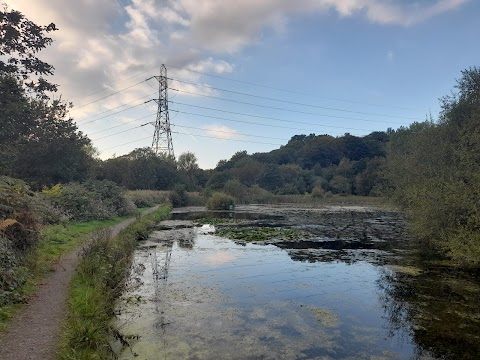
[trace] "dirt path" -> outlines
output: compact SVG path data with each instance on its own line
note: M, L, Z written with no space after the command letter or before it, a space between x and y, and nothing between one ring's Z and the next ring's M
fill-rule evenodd
M53 272L46 277L36 293L30 300L29 304L23 308L9 326L7 330L0 337L0 360L54 360L63 321L66 315L68 287L75 269L80 259L80 251L75 251L61 258ZM121 230L133 222L136 218L131 218L111 227L112 235L116 235ZM142 216L152 212L159 206L143 211Z

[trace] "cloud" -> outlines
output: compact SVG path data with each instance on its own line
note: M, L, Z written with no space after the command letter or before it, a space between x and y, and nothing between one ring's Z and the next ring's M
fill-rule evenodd
M234 72L234 65L220 58L224 55L237 52L262 40L262 36L268 29L275 32L286 31L290 19L307 14L327 15L335 13L340 17L362 17L370 22L385 25L410 26L459 7L468 0L433 0L427 3L375 0L244 0L240 1L226 0L119 0L79 0L75 2L59 0L6 0L10 7L21 11L30 19L40 24L55 22L60 30L53 34L55 43L42 53L42 58L56 66L56 80L61 86L60 91L69 99L84 96L126 77L132 73L144 71L162 62L196 71L222 74ZM193 81L202 78L199 74L176 70L175 73ZM132 91L131 98L140 94Z
M230 139L235 138L238 136L238 132L234 129L223 125L211 125L207 126L207 133L211 136L212 136L223 139Z
M200 72L227 74L235 71L235 65L226 60L229 56L261 42L267 32L279 33L287 31L290 20L306 15L333 16L344 18L361 18L365 21L383 26L411 26L456 9L469 0L431 0L427 2L396 0L212 0L80 0L73 1L57 0L6 0L9 7L21 11L32 21L44 25L54 22L60 30L52 35L55 43L40 54L41 59L54 65L56 69L53 81L60 85L60 92L64 98L73 101L78 107L100 97L113 93L158 73L158 66L163 63L177 67L169 67L169 76L206 84ZM104 100L76 109L72 113L78 120L130 102L134 105L142 101L132 102L154 92L158 84L141 83ZM211 95L216 93L207 86L199 87L186 84L175 84L177 89L200 95ZM212 125L209 130L210 135L227 139L235 137L235 130L222 126ZM88 132L98 126L99 121L85 127L80 120L80 129ZM109 119L110 124L115 122L117 118Z
M417 1L409 4L404 1L364 0L246 0L239 1L211 0L177 0L170 10L178 12L178 16L188 20L188 25L181 30L177 30L175 35L178 40L197 45L217 53L235 53L250 45L261 41L262 34L265 30L284 31L291 17L315 13L323 15L335 12L341 17L363 17L368 21L376 24L410 26L459 7L469 0L439 0L421 5Z

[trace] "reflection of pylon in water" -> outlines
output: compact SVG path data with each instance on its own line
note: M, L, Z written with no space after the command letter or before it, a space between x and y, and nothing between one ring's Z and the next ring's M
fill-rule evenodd
M158 259L156 248L152 255L153 278L155 291L155 312L159 315L156 327L161 329L161 332L163 337L165 353L165 358L166 360L167 344L166 326L170 324L167 320L165 312L167 305L164 300L167 293L166 291L172 250L173 243L166 244L164 265L160 268L160 263ZM161 288L165 291L162 295ZM159 285L162 280L163 286Z

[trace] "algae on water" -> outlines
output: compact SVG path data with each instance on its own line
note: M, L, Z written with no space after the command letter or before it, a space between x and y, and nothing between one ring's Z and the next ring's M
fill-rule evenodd
M339 323L339 317L334 313L330 310L324 308L312 306L301 305L301 307L302 307L310 311L314 316L319 323L324 327L330 327L328 328L338 327Z
M391 265L388 267L395 272L398 273L413 276L417 276L421 274L422 272L423 271L419 268L414 266Z
M218 236L221 236L236 240L251 241L261 241L275 239L296 240L307 237L309 235L302 231L293 229L276 228L268 227L227 227L225 228L217 229L215 234Z

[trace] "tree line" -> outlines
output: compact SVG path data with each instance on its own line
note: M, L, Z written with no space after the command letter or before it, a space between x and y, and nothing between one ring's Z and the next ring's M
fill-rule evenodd
M139 148L125 155L103 160L97 158L90 139L80 131L68 113L70 103L48 96L58 88L41 76L53 74L53 66L42 62L36 55L53 41L47 34L57 30L54 24L39 26L31 22L19 12L5 8L0 13L0 123L0 174L24 180L34 189L50 188L54 185L91 180L109 180L127 189L196 191L208 194L214 191L227 192L241 202L266 194L287 195L307 195L313 198L338 195L387 196L404 209L409 217L412 231L426 248L469 266L480 265L480 96L480 70L475 67L463 71L453 94L440 99L442 108L437 120L432 119L406 127L376 131L361 137L347 134L337 137L324 134L295 135L284 146L269 152L249 154L240 150L229 159L221 160L213 170L200 169L194 154L188 151L176 159L163 155L157 155L149 148Z

